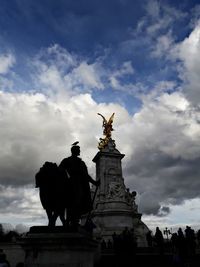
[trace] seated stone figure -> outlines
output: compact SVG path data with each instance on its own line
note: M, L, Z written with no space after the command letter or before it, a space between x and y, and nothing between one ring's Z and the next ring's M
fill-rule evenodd
M56 221L59 215L59 217L64 226L65 224L65 211L67 207L68 200L67 197L68 195L66 191L68 187L67 184L68 179L67 178L67 174L60 169L57 165L56 163L49 162L45 162L45 164L41 167L39 171L36 175L35 177L36 183L36 187L39 188L41 204L46 211L49 222L49 226L55 226Z

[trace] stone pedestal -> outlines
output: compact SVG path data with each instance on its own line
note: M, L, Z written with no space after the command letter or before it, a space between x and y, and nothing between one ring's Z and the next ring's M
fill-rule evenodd
M97 249L98 243L89 236L83 233L78 232L76 233L68 233L62 230L61 231L62 227L56 227L53 232L47 227L32 227L26 237L23 238L20 243L25 252L25 267L81 267L94 267L94 259L95 253Z
M130 192L129 190L125 185L122 170L121 161L125 155L120 153L116 148L115 141L110 138L110 139L107 145L97 153L93 160L96 164L96 179L100 180L100 184L95 201L94 205L94 209L92 213L92 217L94 222L97 227L93 230L97 237L98 235L102 237L105 241L112 240L112 233L120 234L127 226L129 229L133 229L138 242L138 246L147 246L146 238L146 234L149 228L142 222L141 217L143 215L138 212L138 207L135 202L136 195L136 191Z

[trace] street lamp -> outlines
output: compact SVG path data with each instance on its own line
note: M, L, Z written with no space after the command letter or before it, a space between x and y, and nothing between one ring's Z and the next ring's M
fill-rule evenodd
M171 233L171 231L166 227L164 231L163 230L164 235L166 235L168 241L168 237Z

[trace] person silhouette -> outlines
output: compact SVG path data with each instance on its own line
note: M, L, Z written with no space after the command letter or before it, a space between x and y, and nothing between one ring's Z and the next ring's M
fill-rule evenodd
M80 155L80 146L78 146L76 141L71 148L71 156L62 160L58 168L64 169L67 174L69 182L68 184L69 188L68 193L69 191L69 202L68 209L67 213L69 214L67 219L70 226L71 225L72 229L76 231L78 229L79 221L82 215L86 214L92 210L92 203L89 183L98 186L99 182L92 179L92 178L88 173L87 167L83 160L79 157Z
M10 263L8 262L6 254L4 253L2 249L0 251L0 267L10 267Z
M160 256L161 255L165 254L164 253L164 240L162 232L160 231L159 227L156 227L156 230L154 238L155 238L155 243L156 241L157 246L159 249Z
M146 238L148 246L148 247L152 247L153 245L153 241L152 232L150 229L146 234Z

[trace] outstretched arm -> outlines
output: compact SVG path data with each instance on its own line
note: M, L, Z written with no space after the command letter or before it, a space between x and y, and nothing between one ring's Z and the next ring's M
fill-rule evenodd
M100 180L97 181L95 180L88 174L88 181L94 185L97 186L101 185L100 184Z
M100 182L100 180L97 181L92 178L88 173L88 170L86 165L82 160L82 165L83 175L88 181L89 182L96 186L99 186Z

